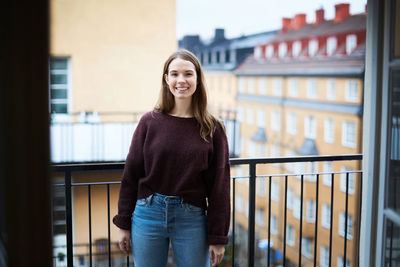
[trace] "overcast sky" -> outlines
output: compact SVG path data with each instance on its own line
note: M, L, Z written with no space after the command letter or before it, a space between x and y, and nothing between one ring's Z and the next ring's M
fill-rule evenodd
M185 35L194 34L199 34L202 39L208 39L214 36L214 28L224 28L226 37L230 38L237 37L243 34L249 34L278 29L281 28L282 17L293 17L298 13L306 13L308 24L315 21L315 9L324 8L326 19L333 19L335 11L334 5L338 3L350 3L350 13L353 14L364 12L365 8L366 0L350 0L346 1L330 0L177 0L177 38L180 39Z

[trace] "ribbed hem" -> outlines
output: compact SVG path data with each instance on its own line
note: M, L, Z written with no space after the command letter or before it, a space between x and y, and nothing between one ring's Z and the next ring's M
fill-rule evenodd
M229 239L227 236L222 236L208 235L208 244L211 245L226 245L228 243Z
M130 231L131 229L131 225L132 221L131 220L131 216L121 215L117 215L113 217L113 223L118 227L121 229L128 230Z

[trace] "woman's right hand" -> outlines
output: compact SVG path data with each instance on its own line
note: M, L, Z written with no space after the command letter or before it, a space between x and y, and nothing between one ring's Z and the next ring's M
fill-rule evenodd
M129 230L119 229L118 241L120 250L125 253L130 253L131 249L131 234Z

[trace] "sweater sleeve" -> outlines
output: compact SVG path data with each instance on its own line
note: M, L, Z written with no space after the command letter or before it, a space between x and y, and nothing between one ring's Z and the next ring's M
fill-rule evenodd
M146 129L145 114L138 124L135 130L126 160L121 183L118 204L118 214L113 219L113 223L121 229L130 230L131 226L132 215L136 204L138 188L138 178L145 176L144 164L143 148L146 136Z
M219 124L213 138L213 155L207 177L208 181L208 206L207 210L208 226L208 242L210 245L221 244L228 244L228 234L230 223L230 174L229 151L226 134L225 133Z

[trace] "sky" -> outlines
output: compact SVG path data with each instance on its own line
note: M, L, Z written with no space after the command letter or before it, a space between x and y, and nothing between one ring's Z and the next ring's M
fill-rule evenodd
M364 13L365 9L366 0L349 0L345 1L331 0L176 0L177 38L180 39L185 35L191 35L198 34L202 39L206 40L213 37L215 28L224 28L226 38L232 38L250 34L279 29L281 28L282 17L292 17L299 13L305 13L307 16L307 22L312 23L315 19L315 10L322 7L325 11L325 19L333 19L335 11L334 5L340 3L350 3L350 14Z

